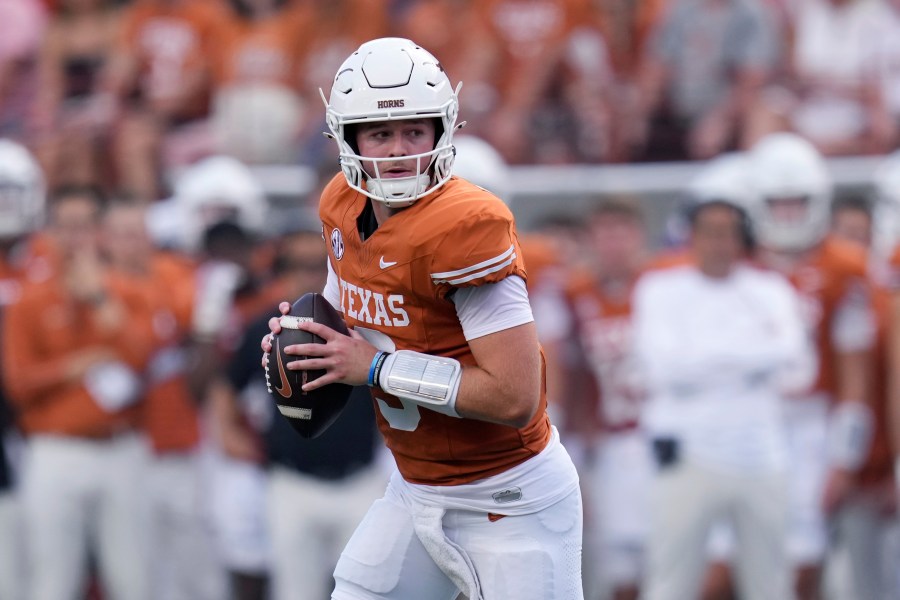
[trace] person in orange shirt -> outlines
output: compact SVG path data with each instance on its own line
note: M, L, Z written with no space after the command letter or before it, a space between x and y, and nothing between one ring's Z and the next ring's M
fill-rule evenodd
M147 452L139 430L142 389L140 374L146 366L153 344L146 322L146 301L139 290L123 284L104 267L99 256L98 235L105 199L95 188L69 188L56 191L49 206L49 232L55 248L54 272L48 280L23 285L21 298L5 310L2 330L3 370L8 396L17 414L17 424L27 439L27 455L23 468L21 492L27 543L28 589L32 598L76 598L83 585L89 549L96 557L104 589L113 598L149 599L146 565L146 506L143 488Z
M631 346L631 296L633 287L648 257L643 217L635 200L622 198L602 201L592 212L588 221L591 260L589 265L568 277L563 291L564 307L559 308L572 316L570 326L557 332L558 337L569 339L578 350L578 365L588 379L581 392L571 388L561 399L566 403L566 442L583 450L583 461L579 466L588 509L586 534L600 584L617 600L636 599L643 568L647 526L651 458L639 422L645 393L637 380Z
M829 171L820 153L807 141L792 133L778 133L763 137L749 151L749 175L755 197L750 211L759 237L759 263L787 275L802 297L807 327L817 346L818 378L808 392L789 400L786 411L792 458L791 499L788 555L795 565L797 596L802 600L818 597L822 562L828 549L827 523L848 500L857 474L868 456L873 421L871 380L875 364L873 354L877 338L873 284L869 275L865 249L828 234L832 185Z
M103 257L112 270L130 286L140 291L148 301L148 313L144 316L152 328L154 350L143 376L145 397L141 425L152 447L145 485L150 506L150 566L152 574L152 598L214 600L225 597L224 571L216 557L205 508L209 505L208 491L204 484L201 453L200 401L191 394L186 377L191 362L189 336L194 290L194 265L188 259L157 251L153 246L146 227L146 207L138 202L118 201L109 207L104 217L102 236Z
M224 31L216 38L212 57L213 91L211 121L216 150L249 163L275 164L295 162L298 149L298 136L310 112L302 100L300 61L310 38L310 32L316 27L314 6L309 3L287 3L282 0L254 1L234 0Z
M325 188L319 202L330 271L323 296L344 315L353 335L343 336L321 324L302 322L300 327L325 339L327 343L288 346L285 351L299 358L286 364L292 370L326 369L325 375L303 386L307 392L333 382L370 386L379 428L397 465L384 496L372 505L336 564L333 600L389 598L452 599L461 590L471 599L583 599L581 572L582 508L577 472L547 414L544 364L525 285L526 273L513 215L500 199L452 173L458 97L437 58L408 39L380 38L361 45L337 71L325 114L341 154L342 170ZM265 353L272 350L271 334L260 342ZM270 329L280 332L279 318L272 318ZM285 314L291 305L284 301L278 308Z
M162 198L162 175L166 168L185 165L212 151L207 119L209 112L210 84L210 58L213 54L212 42L222 31L226 14L219 4L211 0L139 0L125 9L116 52L102 75L102 86L110 108L105 113L114 125L113 145L119 189L146 201Z
M872 375L873 397L872 411L873 421L871 445L864 462L856 474L853 489L837 514L837 538L840 545L846 548L851 567L853 592L857 600L875 600L897 594L897 581L891 582L892 567L898 558L890 540L897 532L897 491L893 465L893 449L890 441L888 380L892 366L888 359L888 344L891 321L890 305L891 287L884 285L879 275L883 257L878 255L874 246L873 203L866 198L852 196L835 201L832 206L831 231L834 236L858 245L871 252L873 277L879 285L875 287L874 303L878 324L877 342L874 353L875 363Z
M23 284L30 281L39 281L48 275L46 248L33 234L43 218L45 195L43 175L35 159L25 147L8 139L0 139L0 248L0 315L20 298ZM0 538L0 598L20 598L23 566L21 556L24 541L22 536L21 513L16 475L21 453L21 438L15 426L15 417L6 394L2 373L0 373L0 531L5 532Z
M472 125L475 134L484 136L512 163L559 163L579 161L595 162L609 155L610 105L608 95L612 74L605 42L599 29L583 19L583 2L579 0L491 0L472 4L473 18L462 47L474 49L459 77L475 88L469 98L474 111Z

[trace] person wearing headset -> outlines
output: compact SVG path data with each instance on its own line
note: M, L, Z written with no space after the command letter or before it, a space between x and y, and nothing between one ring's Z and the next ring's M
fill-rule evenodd
M688 260L676 267L649 272L640 279L634 291L633 346L638 368L649 390L642 421L651 443L656 466L651 485L651 519L642 596L649 600L662 600L698 597L706 564L707 539L713 524L727 520L735 532L738 552L735 563L738 589L741 598L774 600L790 598L790 572L786 558L787 486L787 439L780 423L784 395L808 383L815 369L802 322L798 296L784 277L748 265L754 239L749 218L741 204L720 194L697 201L688 209Z

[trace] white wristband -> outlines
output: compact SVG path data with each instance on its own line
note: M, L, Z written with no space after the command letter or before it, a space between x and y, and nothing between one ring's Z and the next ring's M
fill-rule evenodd
M440 413L460 418L455 407L462 370L459 361L451 358L439 357L407 350L401 350L388 355L384 361L379 374L379 386L387 393L410 401Z
M844 401L837 404L830 415L828 427L828 451L830 463L834 466L853 471L861 467L868 455L871 443L873 428L873 417L870 409L866 404L856 401Z

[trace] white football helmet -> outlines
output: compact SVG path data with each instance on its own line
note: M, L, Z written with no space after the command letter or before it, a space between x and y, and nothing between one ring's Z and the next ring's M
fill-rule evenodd
M459 108L458 99L459 86L454 90L438 60L428 52L409 40L400 38L381 38L365 43L345 61L337 71L329 99L325 100L324 93L320 90L326 106L326 122L339 148L341 169L352 188L390 207L405 207L440 187L449 179L454 158L452 140ZM359 155L355 140L347 138L347 126L360 123L423 118L437 119L439 123L435 148L429 152L407 157L416 160L419 167L429 164L427 169L420 168L417 176L399 178L381 178L378 165L397 160L393 158L378 159ZM374 162L374 173L365 173L362 161Z
M28 149L16 142L8 139L0 139L0 239L9 239L18 237L34 231L42 224L46 199L46 190L44 176L41 168Z
M684 191L682 210L673 212L665 224L666 241L671 245L679 246L685 244L689 237L691 226L690 222L692 211L707 203L724 203L739 209L745 222L742 226L748 229L746 236L750 236L748 219L753 195L748 176L748 160L745 153L731 152L714 157L702 165L699 170L688 182Z
M762 244L771 249L782 251L798 251L810 248L822 240L828 230L832 192L832 179L822 155L809 141L793 133L780 132L768 135L757 142L749 151L750 169L750 180L754 191L751 214Z
M875 194L872 223L873 227L873 243L875 251L882 256L888 256L900 241L900 149L886 157L878 166L873 174L873 182Z
M748 174L748 157L744 153L732 152L720 155L710 160L702 166L700 170L689 182L686 190L688 198L691 203L720 202L731 204L741 209L749 211L753 198L753 192Z
M453 143L456 154L452 170L453 174L463 178L491 192L509 205L510 201L510 175L507 163L498 151L486 141L473 135L459 135L454 138Z
M188 251L198 251L204 231L210 226L224 220L232 220L252 234L264 234L268 207L267 197L263 188L249 168L237 159L227 156L213 156L202 160L187 168L176 181L174 187L174 200L183 223L182 228L183 244Z

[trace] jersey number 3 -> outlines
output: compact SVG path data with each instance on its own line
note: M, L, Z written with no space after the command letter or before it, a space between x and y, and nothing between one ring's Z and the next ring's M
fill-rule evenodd
M403 405L398 408L392 407L383 399L377 397L377 404L382 415L392 428L404 431L414 431L418 426L420 419L419 406L412 402L401 399L396 399ZM364 327L358 326L353 328L365 339L379 350L387 352L396 352L396 347L390 337L379 331Z

